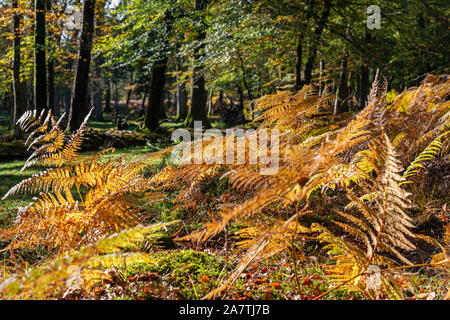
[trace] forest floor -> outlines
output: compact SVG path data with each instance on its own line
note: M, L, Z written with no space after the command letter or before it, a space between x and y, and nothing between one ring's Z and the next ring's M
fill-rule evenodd
M202 244L187 242L174 242L172 238L201 229L204 222L208 221L211 214L215 214L220 203L230 196L227 183L216 181L204 186L203 192L206 196L202 204L192 207L173 202L175 195L169 193L164 200L154 205L142 207L147 223L171 221L180 218L183 224L170 227L168 231L171 236L160 239L164 253L142 250L142 257L107 271L114 274L113 280L101 280L87 298L106 299L199 299L216 287L232 270L244 252L237 247L233 235L241 226L233 223L224 234ZM320 251L320 244L314 240L305 243L302 253L298 252L282 253L247 268L223 295L222 299L313 299L322 295L334 286L324 279L324 267L329 261L330 257ZM442 299L447 290L448 281L443 274L426 267L409 270L406 277L397 279L409 299ZM39 172L42 168L34 167L21 171L24 160L0 160L0 192L2 196L17 183ZM12 224L16 215L17 207L27 205L34 196L27 194L13 196L0 202L0 227L5 228ZM107 157L125 157L129 161L147 153L152 152L167 146L167 140L162 143L118 149ZM338 289L320 297L324 299L360 299L359 294ZM46 252L33 252L26 260L30 266L46 259ZM114 124L90 122L91 127L101 130L111 130ZM331 215L333 210L324 202L323 211ZM73 294L64 297L68 299L77 299L81 297ZM327 214L310 217L320 220ZM163 127L175 126L172 122L163 125ZM152 166L151 171L159 169Z

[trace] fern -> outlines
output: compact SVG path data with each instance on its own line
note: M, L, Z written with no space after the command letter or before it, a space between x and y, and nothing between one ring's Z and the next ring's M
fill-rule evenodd
M383 272L375 273L371 273L369 267L372 265L391 268L395 266L395 262L385 257L378 255L371 256L370 260L366 253L357 246L353 245L332 233L322 226L314 223L311 227L311 231L320 233L318 237L319 240L327 245L323 248L335 259L336 264L326 266L325 271L331 285L335 288L347 289L350 292L358 292L371 299L379 299L383 297L390 299L401 299L404 295L395 278L393 273Z
M399 160L399 156L384 129L389 127L390 114L386 110L384 97L387 90L387 81L379 86L376 78L366 106L354 119L341 123L341 127L321 133L305 139L289 140L295 144L283 144L283 156L278 173L268 178L262 177L249 165L238 165L227 173L231 185L238 190L253 190L256 194L234 209L223 209L219 219L205 223L204 229L184 237L179 240L204 241L224 230L232 220L253 225L240 231L239 235L246 237L239 244L248 250L235 270L223 284L204 298L214 298L231 286L242 271L254 261L290 248L298 237L298 232L320 232L318 240L328 244L329 252L336 257L336 265L329 267L328 274L332 284L357 291L370 298L378 297L401 298L403 294L393 277L399 275L383 269L380 286L376 291L366 287L368 269L371 265L392 268L401 263L412 264L404 253L416 249L413 239L422 239L422 235L413 234L413 220L405 211L410 207L409 194L400 187L402 166ZM333 189L338 187L347 191L350 202L347 208L357 207L357 212L338 211L339 220L333 223L364 246L365 250L330 232L323 226L314 223L309 229L302 225L301 217L309 211L307 207L284 222L280 221L267 225L255 216L268 206L284 207L292 206L296 208L310 197L314 190L328 188ZM302 124L296 126L294 119L293 104L288 93L280 93L280 97L274 96L260 100L261 105L257 110L266 110L260 118L267 127L302 128ZM348 163L344 157L353 151L354 156ZM312 101L314 97L302 90L302 94ZM350 189L356 185L361 195ZM307 104L297 104L302 111ZM356 148L363 149L355 153Z
M61 146L59 141L62 133L59 128L59 124L49 111L46 121L42 122L42 115L36 119L36 113L28 112L18 121L22 128L27 129L37 127L30 136L37 135L34 141L29 145L37 150L25 163L24 168L37 163L57 167L46 170L23 181L10 189L4 198L20 193L28 192L33 193L41 191L28 206L19 209L14 225L0 233L0 237L9 242L9 249L43 247L61 252L91 243L106 235L135 226L139 222L140 214L133 194L141 194L148 202L160 200L164 195L155 191L150 180L144 177L143 171L157 156L151 154L129 164L123 159L113 159L105 162L100 157L109 149L92 156L78 155L89 114L85 119L78 131L68 137L67 144Z
M411 178L418 173L419 168L424 168L421 162L428 160L434 159L439 156L439 155L444 148L445 144L445 140L450 133L450 129L437 137L424 149L408 167L403 175L404 182L403 180L402 184L412 183Z
M121 265L125 259L138 259L150 263L143 255L126 253L134 248L150 235L178 221L174 221L170 223L160 223L148 226L138 225L131 229L102 238L91 244L82 247L76 251L72 251L65 255L44 263L21 274L9 277L0 281L0 298L15 299L43 299L62 298L75 290L89 292L93 285L107 275L103 271L107 266Z
M50 110L47 114L47 118L42 122L42 117L43 113L36 119L36 112L25 112L18 121L18 124L21 129L26 132L33 127L38 127L30 133L25 143L29 149L32 148L36 151L27 159L22 170L34 165L38 164L46 166L54 166L59 167L70 162L78 156L77 153L81 147L82 139L83 135L87 128L86 124L91 114L93 109L91 109L77 131L66 136L59 125L64 116L61 117L59 121L56 121ZM37 134L41 134L33 140L30 144L30 139Z

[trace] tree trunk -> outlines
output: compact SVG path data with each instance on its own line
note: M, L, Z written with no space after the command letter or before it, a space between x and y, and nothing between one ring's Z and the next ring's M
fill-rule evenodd
M102 90L101 81L100 81L96 79L92 84L93 92L94 90L93 99L94 104L95 116L96 120L101 122L104 121L102 109Z
M167 66L168 56L168 41L169 33L172 27L173 17L169 11L166 11L165 16L165 23L166 33L164 36L164 46L163 51L161 54L161 58L154 62L152 69L152 75L149 93L149 100L144 120L144 127L153 131L159 127L159 121L161 114L161 106L163 101L165 82L165 74Z
M296 78L295 90L300 90L302 86L301 74L302 60L302 56L303 48L302 44L303 38L303 34L302 32L299 36L298 41L296 53L297 53L297 61L295 70Z
M305 65L304 78L302 85L306 84L310 84L312 79L312 73L317 53L318 44L322 35L323 30L328 21L328 19L330 12L331 4L331 0L324 0L324 8L321 16L318 22L317 28L315 28L311 45L309 49L307 61Z
M369 93L369 85L370 87L369 78L369 67L365 64L363 63L360 68L359 79L358 84L359 82L358 95L358 107L362 110L365 106L367 97Z
M56 113L55 106L55 76L54 65L54 61L49 59L47 64L48 90L48 108L53 111L51 112L54 114Z
M180 84L180 78L179 73L183 71L180 58L177 55L176 66L176 84L177 82L176 89L176 121L178 121L185 120L187 113L187 99L186 84L184 81ZM180 46L177 42L177 50L178 52Z
M337 89L336 97L334 105L334 115L344 112L348 111L347 96L348 92L347 83L347 72L348 58L348 54L344 48L343 56L341 63L339 81Z
M185 127L193 127L195 121L201 121L204 128L209 128L210 124L206 112L207 93L205 87L205 83L204 70L205 68L203 60L205 53L205 49L206 29L201 20L199 22L200 26L196 28L198 33L196 40L201 44L194 49L194 68L192 76L191 97L191 104L185 122ZM208 1L206 0L195 0L195 9L200 15L204 15L207 7Z
M223 90L220 90L218 100L218 104L221 106L223 104L224 94Z
M239 85L237 92L238 92L239 99L239 103L237 107L237 112L238 110L237 116L236 123L241 124L245 122L244 107L244 94L242 89Z
M149 99L144 121L146 128L153 131L159 127L159 122L161 110L161 106L163 102L165 79L165 74L167 63L167 57L165 57L159 61L155 62L152 68L152 75L151 82L150 86Z
M93 59L94 66L93 77L91 84L93 91L93 102L95 114L95 120L102 122L104 121L102 106L103 85L104 85L101 66L103 65L105 59L101 53L98 53ZM96 16L97 20L96 19L95 37L100 37L104 35L103 29L104 23L105 10L105 6L100 5L96 7L98 11Z
M15 12L13 18L13 32L14 36L13 43L14 50L13 63L13 88L14 100L12 116L12 124L14 128L14 137L19 138L21 134L20 130L16 124L18 119L22 116L26 109L26 91L25 84L21 80L20 76L21 72L21 54L20 56L21 48L21 27L23 19L20 13ZM18 9L18 0L12 0L12 10Z
M370 80L369 82L370 71L369 66L367 62L363 61L360 68L359 82L358 95L358 104L360 109L363 109L365 106L367 97L369 93L370 88ZM371 36L370 32L366 31L365 38L365 42L369 45L371 41Z
M35 40L34 47L34 106L39 112L47 107L47 77L46 50L45 46L46 38L46 23L45 19L46 5L46 0L35 0L35 17L34 40Z
M60 115L61 105L61 88L62 87L59 86L55 87L55 116L59 116Z
M177 102L176 100L177 106L177 118L175 118L179 121L184 120L187 114L187 96L186 85L184 82L180 84L177 84Z
M106 91L105 98L105 107L104 112L111 112L111 82L109 81L107 81Z
M85 0L83 4L83 18L78 57L73 93L72 102L70 109L68 128L69 131L74 131L78 129L89 111L88 102L88 95L89 73L91 58L91 52L94 29L95 7L95 0Z
M71 97L71 91L70 87L67 87L67 85L64 89L64 104L65 108L64 108L66 115L66 116L70 113Z
M325 84L322 78L325 68L325 60L322 58L321 60L320 58L319 75L320 80L319 85L319 95L322 95L323 89L324 91Z
M54 60L51 53L49 53L47 63L47 76L48 86L47 90L48 98L48 103L47 107L51 110L54 115L56 114L55 97L55 75ZM47 12L51 13L52 8L52 4L50 0L46 0L46 6ZM55 38L55 36L49 29L48 32L48 36L49 40Z
M253 99L254 99L249 85L247 81L246 72L245 73L244 63L241 55L239 53L238 55L240 62L242 72L242 76L243 84L247 92L248 97L251 110L253 110ZM280 78L281 80L281 75Z
M133 72L131 72L130 77L130 86L128 91L127 92L127 97L126 101L125 110L128 110L129 104L131 97L131 96L133 89L134 82L133 77Z
M168 102L167 100L167 105L166 110L169 110L171 108L172 100L171 102L171 97L170 88L167 88L167 93L166 91L167 98Z
M114 82L115 92L114 96L115 104L114 102L115 112L114 123L118 124L119 122L119 104L120 100L119 95L119 91L117 82Z
M170 102L170 98L169 95L170 95L168 87L169 85L169 79L170 79L166 74L165 76L165 80L163 92L163 95L161 103L159 106L160 107L159 112L159 121L166 119L166 110L168 110ZM166 104L165 102L167 98L169 104ZM166 71L167 69L167 61L166 63Z
M147 96L147 92L148 90L149 89L145 88L144 95L141 103L140 112L144 110L145 110L145 104Z
M213 92L214 91L210 90L208 95L208 99L207 103L208 107L208 113L207 111L208 116L211 116L213 112L212 111L212 104Z

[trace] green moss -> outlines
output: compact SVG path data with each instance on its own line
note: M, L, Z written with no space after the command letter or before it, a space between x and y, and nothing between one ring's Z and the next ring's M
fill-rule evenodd
M151 254L151 258L154 260L155 264L139 263L127 265L127 268L125 272L126 276L130 276L141 273L155 272L161 275L169 275L177 277L191 277L196 280L201 275L205 275L209 277L218 277L225 266L226 262L221 258L214 255L192 250L174 250L172 251L162 251Z

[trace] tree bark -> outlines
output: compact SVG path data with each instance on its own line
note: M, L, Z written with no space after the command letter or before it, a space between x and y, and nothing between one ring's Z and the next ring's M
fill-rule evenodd
M208 110L207 115L210 116L213 114L212 107L212 102L213 94L214 94L212 90L210 90L208 96L207 106Z
M170 12L166 11L165 16L165 21L166 33L164 36L164 47L160 57L157 61L155 61L152 67L152 74L149 95L148 104L145 115L144 122L145 129L146 128L153 131L159 127L159 122L161 115L161 110L163 101L165 82L165 74L167 66L168 56L168 41L169 33L172 27L173 17Z
M77 61L77 65L73 91L72 103L70 108L68 128L69 131L74 131L78 129L89 111L88 93L89 73L91 58L91 53L94 29L95 7L95 0L85 0L83 4L83 18L78 57Z
M244 64L244 62L241 55L238 52L238 55L240 62L242 72L242 76L243 84L247 92L248 97L250 106L250 109L253 110L253 100L254 98L250 88L249 84L245 75L246 74ZM281 75L280 78L281 80ZM245 120L245 117L244 118Z
M191 104L185 122L185 127L193 127L195 121L201 121L204 128L209 128L210 124L206 113L207 91L206 93L204 71L205 67L203 62L205 54L204 50L205 50L206 29L201 20L200 22L201 26L197 27L198 34L196 40L200 43L194 50L194 68L192 76L191 97ZM204 15L208 2L207 0L195 0L195 9L199 14Z
M104 84L101 67L103 64L105 59L100 52L97 56L93 57L93 62L94 66L93 77L91 84L93 91L93 102L95 114L95 120L102 122L104 121L102 106L102 98L104 87L103 89ZM103 28L104 24L105 10L105 6L101 2L97 4L96 10L98 10L96 25L94 37L100 37L104 35Z
M319 72L319 76L320 80L319 85L319 95L322 95L323 91L325 87L325 83L324 83L323 79L322 79L325 68L325 61L322 57L322 59L320 59Z
M363 109L365 106L367 97L369 93L370 88L369 90L370 85L369 80L370 73L369 66L367 62L363 61L360 68L359 82L358 95L358 104L360 109ZM370 32L366 31L365 36L365 42L369 45L372 40L372 38Z
M48 99L48 104L47 106L55 116L57 113L55 102L55 76L54 59L51 53L49 53L47 63L47 79L48 85L47 89ZM52 9L52 5L51 0L46 0L46 10L50 13ZM55 39L56 35L52 33L49 28L48 33L48 38L57 40L58 45L59 43L59 39Z
M119 104L120 100L119 95L119 91L117 82L114 81L113 83L115 88L114 99L115 100L114 107L115 112L114 123L118 124L119 122Z
M101 122L104 121L102 109L102 88L101 83L99 80L95 80L92 84L93 92L94 90L93 99L94 104L95 116L96 120Z
M18 119L22 116L26 109L26 91L25 84L21 80L20 73L21 75L21 27L23 19L22 15L15 11L13 18L13 32L14 36L13 43L14 50L13 65L13 83L14 103L12 115L12 124L14 128L14 137L19 138L21 134L20 130L16 124ZM12 9L14 10L18 9L18 0L12 0Z
M130 86L128 91L127 92L127 96L126 101L125 110L128 110L129 104L131 97L131 95L133 90L134 82L133 72L131 72L130 75Z
M187 97L186 84L184 81L180 84L180 77L179 73L183 71L180 57L177 56L176 63L176 84L177 82L176 89L176 120L178 121L185 120L187 113ZM177 46L177 50L178 52L180 46L178 43Z
M167 58L165 55L164 58L154 63L152 70L152 75L151 82L150 86L149 99L144 121L147 129L154 131L159 127L159 122L161 110L161 106L163 102L165 79L165 73L167 65Z
M321 16L318 22L318 26L314 31L312 43L309 49L308 56L305 66L304 77L302 84L302 86L305 84L310 84L312 79L312 73L317 53L318 44L322 35L323 30L328 21L328 19L330 12L331 4L331 0L324 0L324 8Z
M348 92L347 81L347 72L348 58L348 54L344 48L343 56L341 63L339 80L334 107L334 115L344 112L348 111L347 96Z
M186 85L184 82L180 84L177 84L177 118L176 118L178 121L185 120L187 113L187 96Z
M46 7L46 0L35 0L35 14L34 43L34 106L39 113L43 109L47 108L47 78L46 49L45 45L46 37L46 23L45 19Z
M147 91L149 90L145 87L144 95L142 99L140 110L139 112L143 112L141 111L145 110L145 104L147 96Z
M111 112L111 82L109 81L107 81L106 89L105 100L105 107L104 111L107 112Z
M64 112L68 115L70 113L71 97L71 91L70 87L66 86L64 89Z
M301 74L302 62L303 48L302 44L303 40L303 34L302 32L299 36L298 41L296 53L297 53L297 61L295 70L296 78L295 90L300 90L302 86Z

